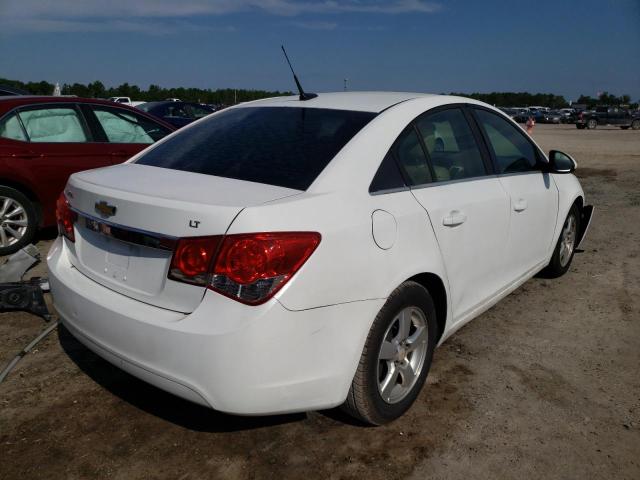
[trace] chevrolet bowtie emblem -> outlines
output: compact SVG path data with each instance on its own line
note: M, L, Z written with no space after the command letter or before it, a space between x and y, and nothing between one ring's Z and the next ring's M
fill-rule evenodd
M110 217L115 215L117 210L116 206L110 205L106 201L95 202L95 211L103 217Z

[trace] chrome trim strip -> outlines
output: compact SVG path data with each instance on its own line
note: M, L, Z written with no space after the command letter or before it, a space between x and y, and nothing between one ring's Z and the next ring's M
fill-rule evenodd
M160 234L132 227L123 226L115 223L98 218L94 216L70 207L72 211L76 213L78 217L76 223L90 231L96 233L127 243L167 251L172 251L179 238L170 235ZM85 221L79 224L83 220Z
M406 186L402 186L402 187L391 188L387 189L377 190L373 192L369 192L370 195L373 196L387 194L402 192L406 191L410 191L410 188Z
M415 190L425 188L431 188L453 184L468 182L473 181L480 181L499 178L494 174L490 174L488 175L484 175L472 177L467 177L459 179L450 180L444 181L433 181L433 182L410 186L410 190Z

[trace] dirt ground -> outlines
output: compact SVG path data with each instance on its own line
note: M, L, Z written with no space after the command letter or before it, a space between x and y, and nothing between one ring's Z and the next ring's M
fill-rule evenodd
M533 135L546 150L557 148L575 156L588 202L597 207L589 235L568 274L557 280L534 278L489 311L470 323L437 350L428 382L413 408L400 420L378 429L355 425L335 411L262 418L231 417L190 404L136 380L93 355L61 328L26 356L0 387L0 478L5 479L152 479L257 478L356 479L489 478L512 479L639 479L640 470L640 132L615 129L579 130L572 126L539 125ZM46 325L31 314L0 314L0 366L4 364ZM51 241L50 234L38 243L44 253ZM47 271L41 264L35 273Z

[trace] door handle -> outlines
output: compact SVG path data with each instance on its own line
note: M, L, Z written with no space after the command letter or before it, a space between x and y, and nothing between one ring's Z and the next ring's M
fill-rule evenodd
M528 202L524 199L520 198L514 203L513 207L514 211L519 212L525 211L528 206Z
M43 158L44 154L29 150L28 150L17 153L13 154L12 153L12 157L17 158Z
M448 215L443 218L443 226L454 227L460 225L467 220L467 216L463 213L457 210L452 210Z

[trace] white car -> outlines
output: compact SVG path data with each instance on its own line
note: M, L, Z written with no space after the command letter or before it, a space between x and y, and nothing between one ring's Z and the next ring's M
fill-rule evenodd
M73 174L57 204L60 235L47 255L55 307L66 328L91 350L124 370L160 388L197 403L232 414L257 415L324 409L341 405L355 417L375 425L395 419L410 407L425 382L435 346L544 268L551 277L565 273L585 233L592 211L574 174L575 163L569 156L553 150L548 159L519 126L491 106L467 98L419 94L347 92L322 94L310 100L282 97L243 104L208 116L158 142L125 164Z

